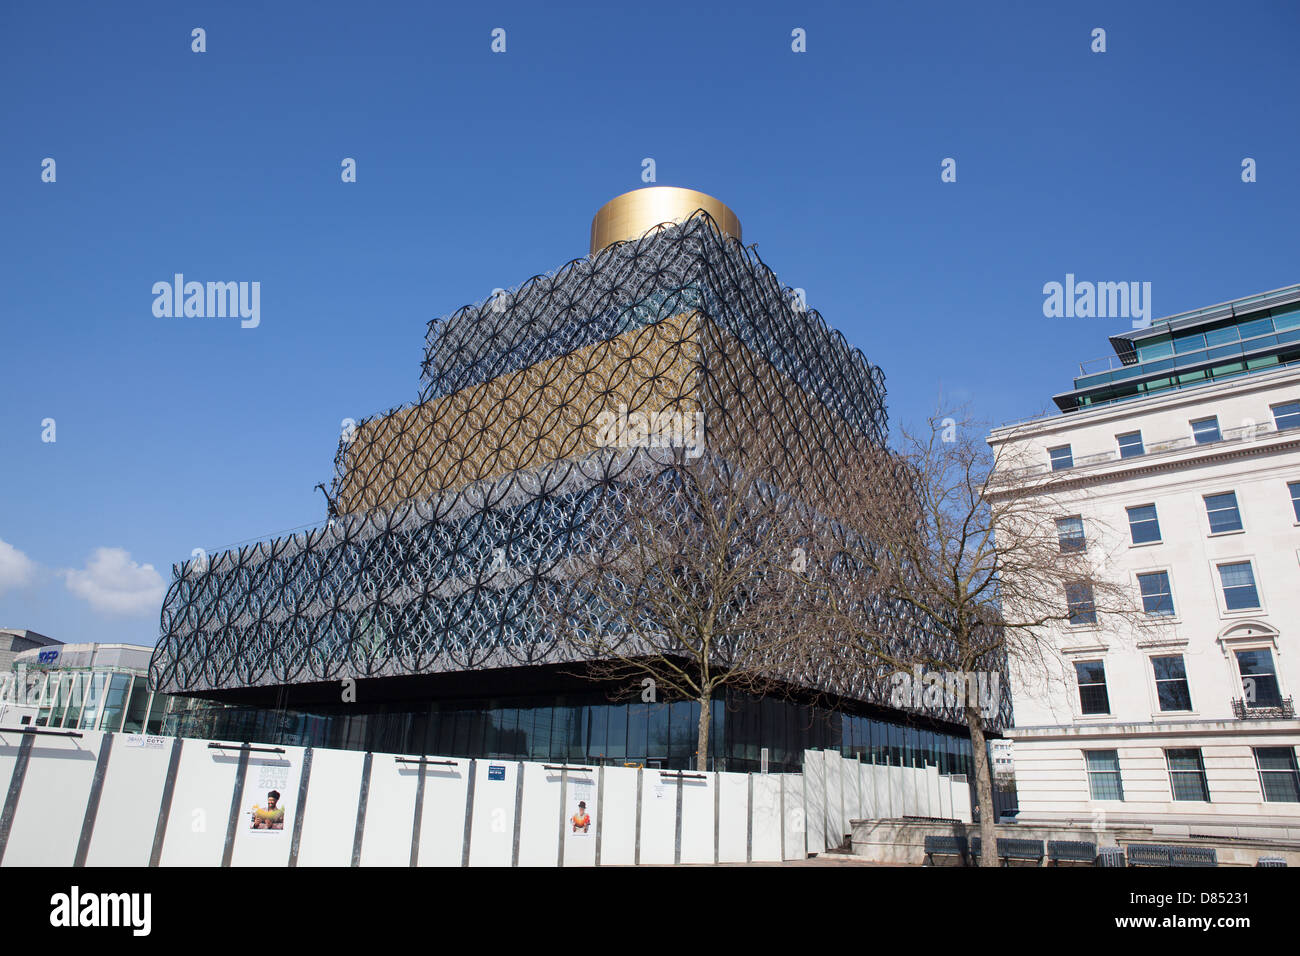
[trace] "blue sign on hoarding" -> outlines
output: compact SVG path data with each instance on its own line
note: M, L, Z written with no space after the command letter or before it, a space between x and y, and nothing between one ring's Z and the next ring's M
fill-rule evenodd
M488 772L488 777L489 781L505 781L505 765L489 765Z

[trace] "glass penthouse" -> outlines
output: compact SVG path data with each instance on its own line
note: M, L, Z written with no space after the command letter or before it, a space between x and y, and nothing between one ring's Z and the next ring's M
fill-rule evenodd
M1169 317L1154 322L1151 327L1109 337L1117 357L1100 362L1101 368L1081 367L1072 389L1053 397L1058 407L1065 412L1142 397L1156 393L1231 379L1256 371L1293 365L1300 362L1300 284Z
M690 190L656 186L617 197L596 213L589 256L428 325L419 401L361 421L340 441L327 521L317 529L177 566L161 614L162 635L150 667L156 689L189 698L190 709L167 716L170 733L397 752L693 767L698 704L617 700L547 627L536 597L578 541L599 494L616 493L645 466L644 453L603 441L600 422L612 412L668 414L701 421L707 453L742 465L754 455L778 464L795 494L815 501L848 453L885 443L884 375L785 288L740 238L740 221L722 202ZM805 747L832 748L882 762L938 765L944 773L966 771L970 745L959 719L940 721L883 707L888 694L829 675L810 675L781 697L728 696L712 709L715 768L756 770L764 747L774 770L798 768ZM341 701L341 681L356 680L355 701Z

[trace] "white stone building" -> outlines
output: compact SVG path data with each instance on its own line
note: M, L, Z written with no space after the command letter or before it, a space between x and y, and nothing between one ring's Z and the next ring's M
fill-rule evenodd
M994 430L988 441L996 450L1025 452L1040 475L1050 475L1065 503L1056 528L1062 549L1075 550L1129 588L1142 617L1135 623L1110 621L1090 605L1088 593L1062 594L1074 618L1049 634L1059 656L1044 669L1013 668L1014 756L1021 820L1151 825L1168 834L1300 839L1299 723L1294 706L1300 691L1300 285L1157 321L1151 328L1111 337L1118 358L1102 371L1083 370L1073 390L1054 397L1063 414Z

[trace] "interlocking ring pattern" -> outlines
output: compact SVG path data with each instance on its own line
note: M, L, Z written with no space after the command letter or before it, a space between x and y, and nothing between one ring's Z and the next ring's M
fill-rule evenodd
M635 443L610 442L609 416L670 413L687 422L700 415L706 453L743 466L751 460L773 465L792 494L814 503L832 490L837 468L851 456L885 443L884 375L779 282L753 251L730 239L702 212L683 223L658 227L636 241L621 243L429 324L419 401L362 421L339 443L326 523L310 532L268 540L176 566L161 612L161 637L149 669L155 689L174 693L557 662L573 654L550 630L537 602L594 512L636 489L633 473L644 473L654 455ZM851 686L826 673L806 676L812 687L884 703L882 681L855 678Z

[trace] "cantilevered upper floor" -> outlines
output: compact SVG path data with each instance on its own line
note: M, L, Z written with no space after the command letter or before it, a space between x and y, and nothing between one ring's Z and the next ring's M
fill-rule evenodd
M1185 389L1300 362L1300 284L1154 320L1150 327L1110 336L1115 356L1082 364L1071 390L1054 396L1055 403L1064 413L1129 400L1177 389Z

